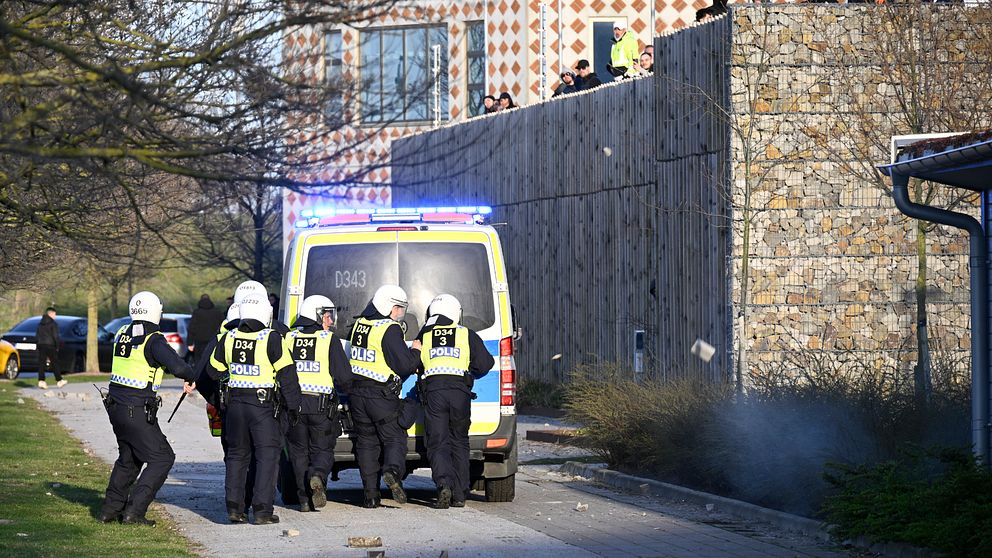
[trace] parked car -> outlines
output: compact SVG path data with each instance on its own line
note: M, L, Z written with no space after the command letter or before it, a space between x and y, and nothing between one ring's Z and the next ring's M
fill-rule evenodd
M164 334L167 341L180 357L186 359L188 354L188 348L187 344L189 323L191 318L191 314L163 313L160 322L160 331ZM130 324L131 320L130 316L124 316L112 320L106 324L105 328L112 336L116 336L117 332L122 326Z
M75 316L59 315L55 318L62 343L58 351L55 366L62 372L82 372L85 368L87 324L87 319ZM3 335L2 339L14 345L19 354L21 371L38 371L38 360L36 340L36 332L42 316L35 316L24 320ZM112 362L112 335L102 327L98 326L98 358L100 369L109 372Z
M4 340L0 340L0 374L4 378L11 380L16 379L20 370L20 357L17 350L14 345Z

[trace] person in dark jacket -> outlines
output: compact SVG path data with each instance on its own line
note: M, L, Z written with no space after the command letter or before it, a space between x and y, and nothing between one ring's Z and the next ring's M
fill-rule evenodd
M471 390L475 379L488 373L496 362L476 332L459 324L463 310L460 303L453 295L441 294L434 298L428 308L425 324L413 346L413 352L422 359L422 370L418 383L423 399L427 440L427 454L437 491L437 508L463 507L471 487L469 433L471 421Z
M36 340L38 360L38 388L47 390L46 371L51 371L54 375L59 389L67 383L62 377L57 364L57 355L60 344L60 336L57 324L55 320L56 310L52 307L47 307L36 331Z
M511 95L507 92L503 92L499 94L498 103L498 110L507 110L517 108L517 106L514 102Z
M578 91L575 81L575 75L571 70L566 70L560 74L561 83L554 90L552 97L555 97L571 93Z
M377 290L372 299L353 325L350 334L350 359L352 378L349 395L351 418L356 432L355 451L363 484L366 508L380 507L379 480L380 472L395 501L403 505L407 500L401 481L406 469L407 434L399 423L402 406L400 397L404 380L416 371L420 360L406 345L400 322L404 317L408 303L406 292L398 285L384 285Z
M204 349L215 337L224 320L224 311L214 305L208 294L202 294L198 303L198 307L193 311L189 324L187 345L189 350L197 361L204 355L208 354Z
M162 400L157 394L165 370L186 382L185 390L190 393L194 380L193 371L169 345L158 328L163 305L155 294L145 291L134 294L128 305L132 322L120 330L114 340L114 355L110 383L104 401L118 444L119 456L114 465L98 519L105 523L119 520L125 523L150 525L155 523L145 518L148 507L163 484L175 460L175 454L157 422L157 412Z
M581 91L595 88L602 84L597 75L593 72L590 64L588 60L582 59L577 62L575 67L577 75L575 79L577 91Z

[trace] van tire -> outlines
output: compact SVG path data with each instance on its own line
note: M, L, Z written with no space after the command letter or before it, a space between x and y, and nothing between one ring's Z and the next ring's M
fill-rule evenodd
M485 479L485 494L487 502L512 502L515 496L515 474L506 477L494 479Z

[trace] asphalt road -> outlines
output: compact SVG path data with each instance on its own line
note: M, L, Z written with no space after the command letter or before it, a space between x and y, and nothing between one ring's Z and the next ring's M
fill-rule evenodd
M682 557L822 557L845 556L813 540L779 533L646 497L616 493L587 481L556 473L557 465L522 465L518 473L515 502L502 504L487 503L476 493L463 509L435 510L430 506L435 492L428 470L419 470L405 481L412 502L401 506L384 497L385 507L371 511L360 507L362 493L357 471L348 471L330 485L329 504L318 513L301 513L275 504L282 523L270 526L230 525L226 520L224 501L224 468L219 440L209 436L202 399L188 397L170 425L163 423L180 395L179 382L172 379L163 385L162 427L177 453L177 461L156 502L177 521L183 534L193 541L204 556L365 557L368 550L347 547L348 536L382 537L386 557L437 557L446 549L450 557L626 557L633 556ZM22 389L23 393L38 400L55 414L98 457L110 463L117 457L116 441L95 389L90 384L69 384L62 390ZM524 441L524 430L541 426L547 418L520 417L520 462L575 455L581 450ZM284 530L299 530L299 536L285 536ZM584 512L575 510L579 503L589 506Z

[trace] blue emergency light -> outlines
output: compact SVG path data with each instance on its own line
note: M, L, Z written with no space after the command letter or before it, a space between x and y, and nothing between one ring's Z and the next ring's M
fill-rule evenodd
M492 208L488 206L460 206L458 207L419 207L413 208L409 207L401 208L361 208L355 209L331 207L320 207L301 211L300 216L306 219L343 215L410 215L440 213L459 213L473 215L488 215L492 213Z
M294 227L300 229L331 224L358 224L362 222L387 222L395 219L401 221L422 219L426 221L443 222L460 222L474 220L481 223L481 216L489 215L493 212L490 206L453 206L449 207L413 207L391 208L357 208L319 207L300 211L300 218L295 222Z

